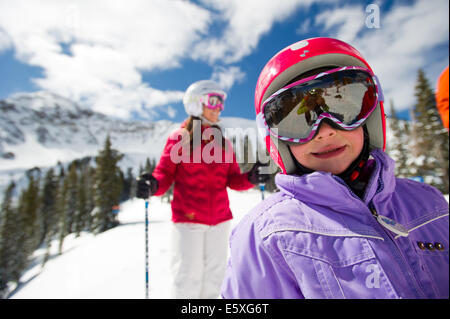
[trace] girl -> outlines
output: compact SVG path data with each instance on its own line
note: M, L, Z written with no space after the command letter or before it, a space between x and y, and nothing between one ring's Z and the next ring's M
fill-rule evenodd
M276 54L267 64L260 75L255 92L255 102L258 125L266 130L266 145L272 157L283 172L275 177L280 191L263 202L246 215L233 231L230 239L231 253L222 290L223 298L449 298L448 215L448 204L442 194L432 186L393 176L394 162L384 153L386 137L382 90L369 65L355 48L339 40L328 38L314 38L295 43ZM306 116L305 105L312 104L308 109L318 110Z
M179 129L170 136L162 153L160 160L152 174L144 174L138 180L137 197L145 199L152 195L159 196L164 194L174 182L173 199L171 203L173 227L172 238L172 270L174 275L173 298L218 298L220 294L220 286L224 275L228 250L227 243L232 215L229 206L227 187L236 190L248 190L260 181L264 181L264 177L259 175L258 164L248 173L242 175L229 141L224 139L218 126L220 113L224 109L225 92L214 81L204 80L193 83L187 90L183 99L185 109L189 116ZM210 150L219 153L211 155Z

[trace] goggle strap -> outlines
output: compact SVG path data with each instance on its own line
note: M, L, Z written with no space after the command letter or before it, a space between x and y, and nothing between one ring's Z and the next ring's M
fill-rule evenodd
M267 126L262 112L261 112L257 114L256 118L256 122L258 129L259 132L262 138L265 139L269 134L270 136L270 130L268 126Z
M378 92L378 102L384 102L384 94L378 78L376 75L373 75L374 80L375 79Z

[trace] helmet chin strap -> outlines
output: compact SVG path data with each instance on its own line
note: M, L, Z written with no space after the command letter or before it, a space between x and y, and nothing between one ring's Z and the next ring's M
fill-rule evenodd
M368 132L366 125L363 125L364 133L364 141L363 148L361 152L357 158L353 161L345 171L337 175L344 180L349 187L354 191L356 195L361 198L363 196L364 192L367 182L363 177L361 173L363 170L366 164L370 154L369 145L370 140ZM296 160L294 160L295 164L297 168L297 175L303 175L313 173L314 171L304 166ZM289 151L293 157L293 155L289 147Z
M364 177L362 173L365 166L368 160L370 153L369 147L370 141L368 131L365 124L363 127L364 131L364 141L363 148L361 152L355 161L342 173L337 176L342 178L346 183L355 193L358 197L362 198L368 181Z

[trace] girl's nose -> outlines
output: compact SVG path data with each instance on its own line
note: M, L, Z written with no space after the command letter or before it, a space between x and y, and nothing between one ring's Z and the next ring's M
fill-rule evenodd
M320 125L319 130L317 134L314 139L320 141L333 136L336 135L337 129L334 128L327 123L326 122L322 122Z

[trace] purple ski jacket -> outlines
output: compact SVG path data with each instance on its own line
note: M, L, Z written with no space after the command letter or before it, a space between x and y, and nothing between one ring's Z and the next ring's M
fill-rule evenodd
M245 216L233 230L230 240L230 257L222 289L222 298L253 298L257 299L300 298L449 298L449 206L443 195L436 189L427 184L394 177L394 161L379 149L372 152L375 165L363 199L358 198L340 178L329 173L317 172L302 176L278 174L275 180L280 191L266 199ZM388 229L396 222L402 224L409 232L406 238ZM389 218L384 227L375 216Z

